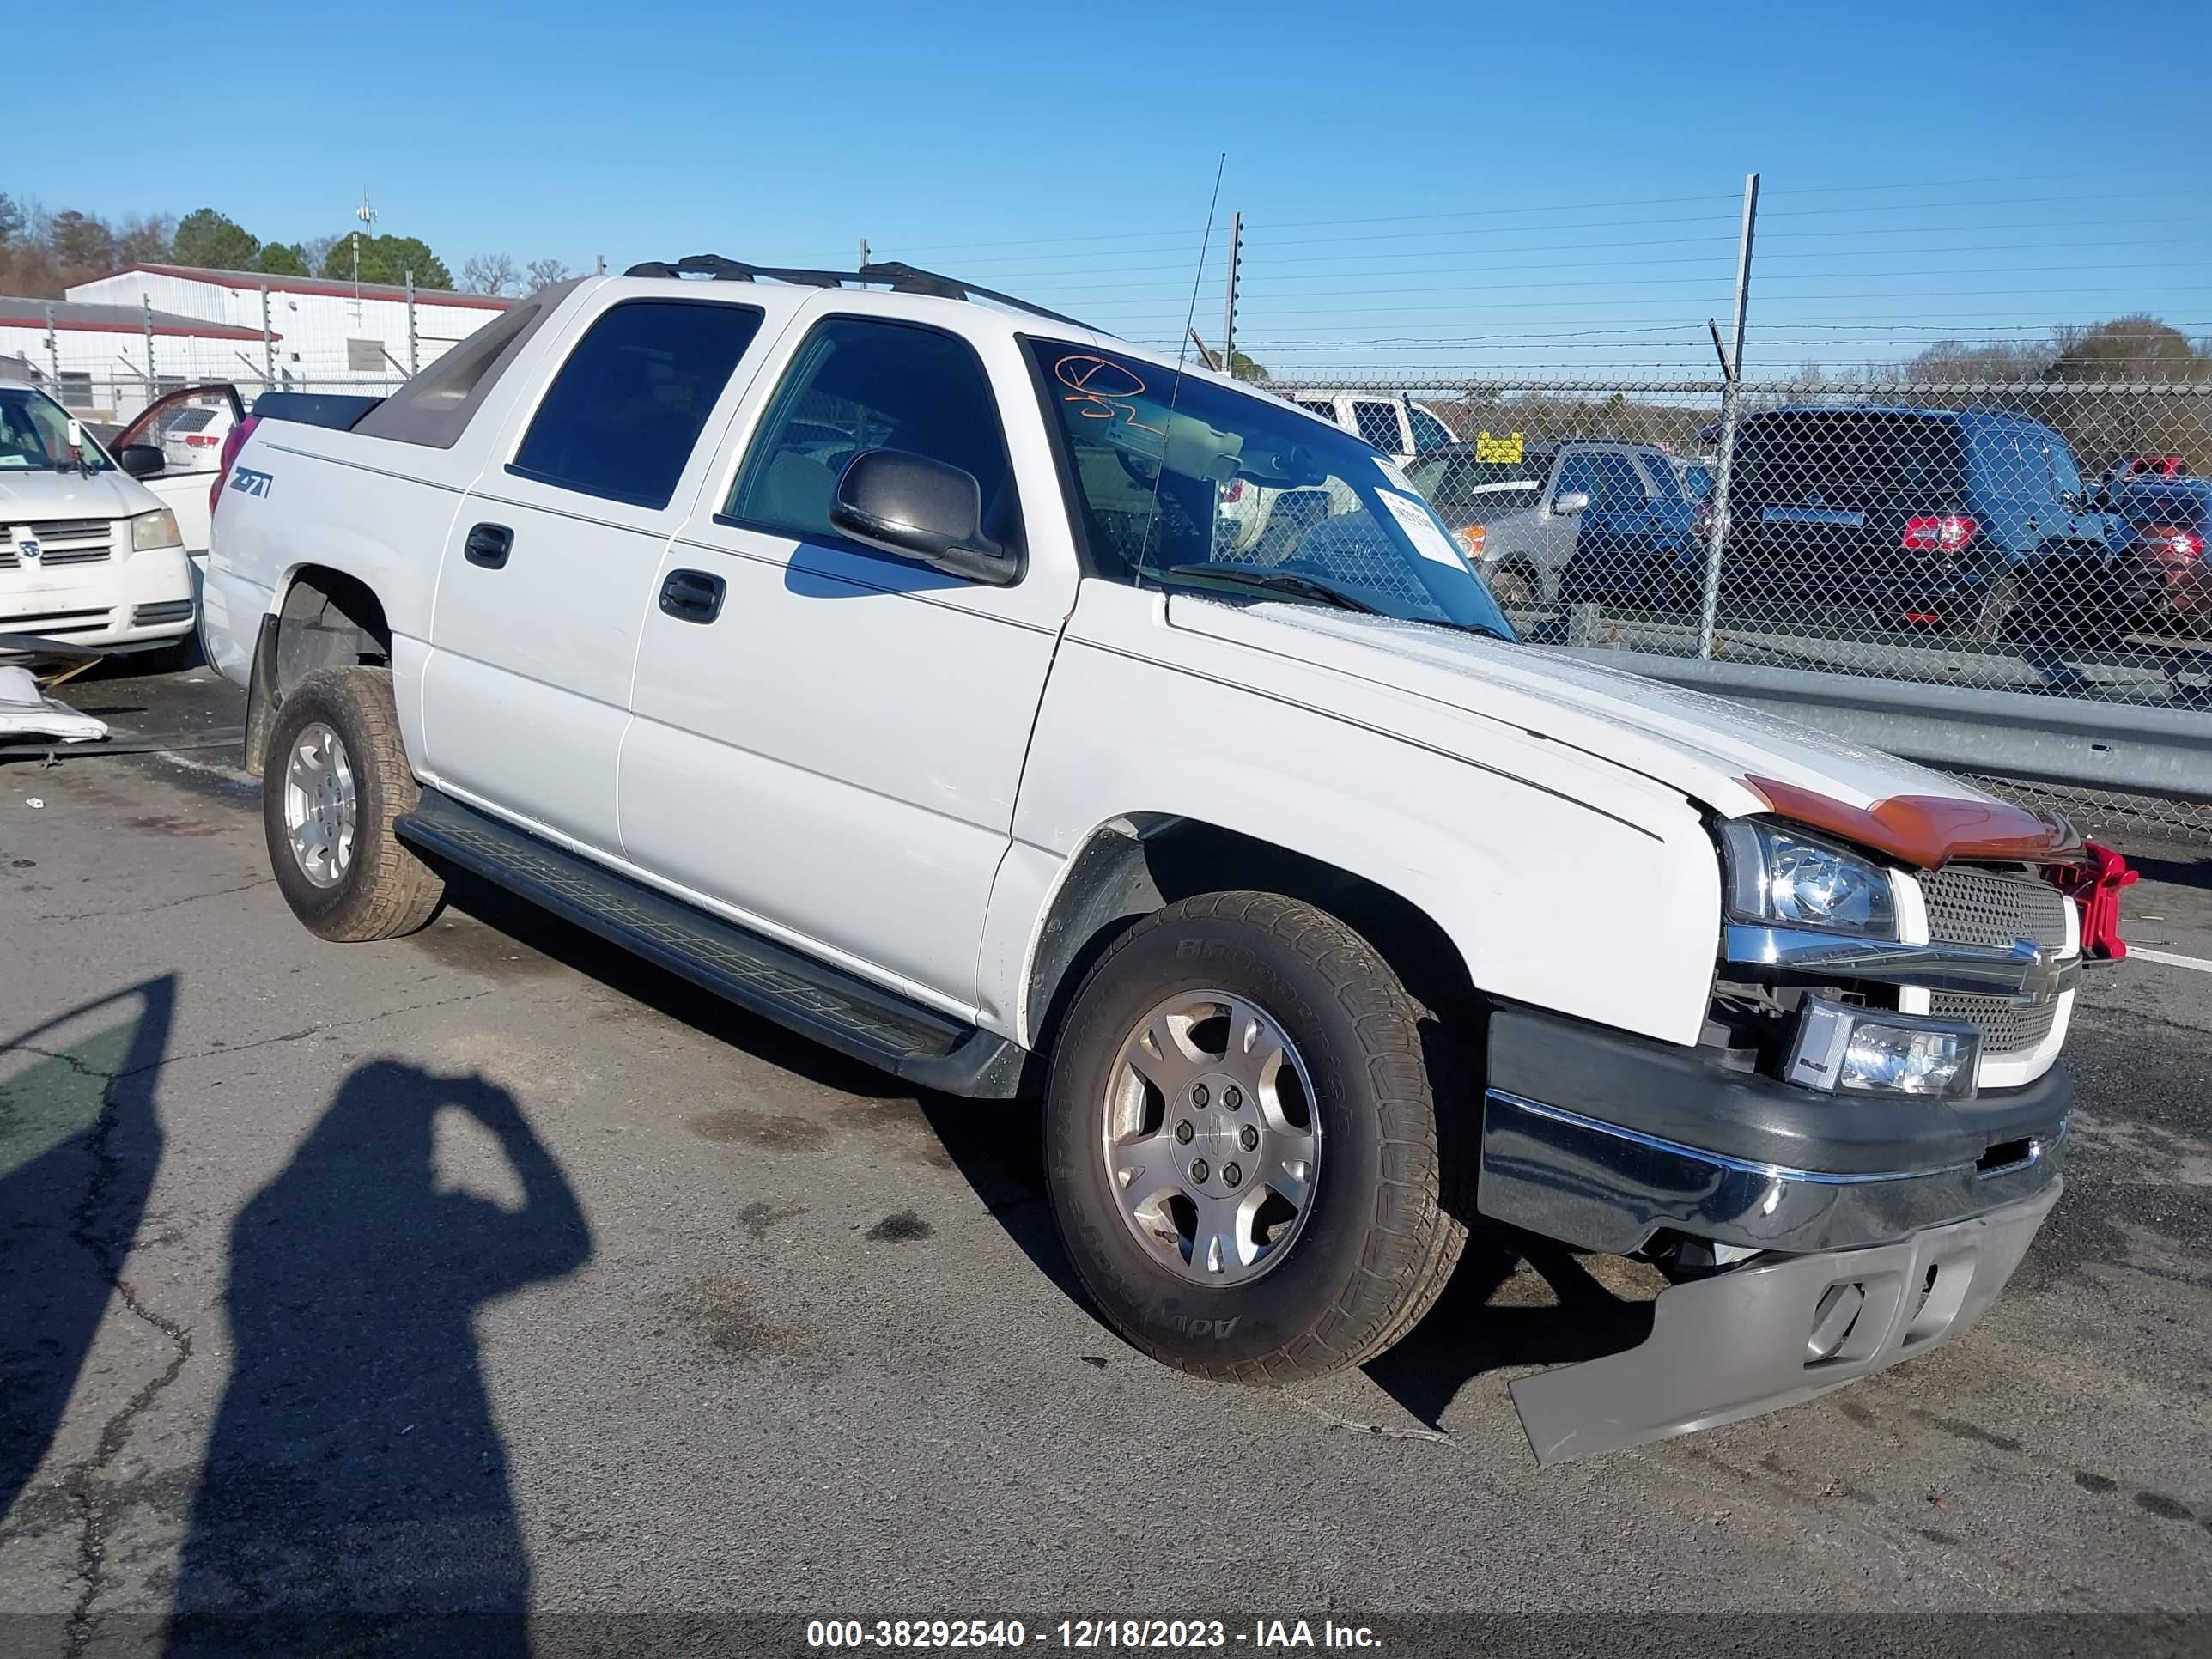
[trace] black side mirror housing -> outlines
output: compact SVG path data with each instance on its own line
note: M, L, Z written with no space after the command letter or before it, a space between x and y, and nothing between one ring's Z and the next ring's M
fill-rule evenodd
M121 447L116 456L117 464L125 473L136 478L144 478L158 475L167 468L167 456L159 446L142 444L130 444Z
M910 452L877 448L855 456L842 473L829 515L832 528L866 545L921 561L944 572L988 585L1007 586L1019 578L1022 562L1018 554L992 540L982 530L981 489L975 477L963 470Z

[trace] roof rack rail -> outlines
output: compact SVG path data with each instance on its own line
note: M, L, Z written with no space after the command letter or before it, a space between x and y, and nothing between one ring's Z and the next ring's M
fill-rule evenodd
M628 268L625 276L660 278L702 276L718 281L770 282L823 288L838 288L848 283L882 285L896 292L915 293L950 299L990 301L1089 331L1091 325L1009 295L898 262L873 262L851 273L811 269L757 266L715 254L689 256L676 262L644 262Z

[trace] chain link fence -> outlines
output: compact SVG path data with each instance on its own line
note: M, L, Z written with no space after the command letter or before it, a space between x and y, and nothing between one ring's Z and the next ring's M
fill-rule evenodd
M2212 380L1729 382L1720 379L1420 385L1403 381L1275 388L1340 423L1412 435L1415 411L1450 428L1454 441L1413 453L1405 470L1453 529L1529 641L2203 713L2206 745L2212 738ZM2114 811L2171 833L2212 842L2212 807L2109 797ZM1393 404L1410 418L1395 429L1380 411Z

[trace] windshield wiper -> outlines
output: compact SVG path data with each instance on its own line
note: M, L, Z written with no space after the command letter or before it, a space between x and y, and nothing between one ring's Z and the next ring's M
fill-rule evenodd
M1374 615L1385 614L1376 606L1328 582L1290 573L1258 568L1206 563L1187 563L1168 568L1164 573L1167 577L1209 581L1310 601L1358 613Z

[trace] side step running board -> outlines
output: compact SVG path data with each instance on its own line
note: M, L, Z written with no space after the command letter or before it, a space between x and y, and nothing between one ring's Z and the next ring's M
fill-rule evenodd
M1010 1041L959 1022L627 878L427 787L416 811L397 820L401 837L741 1006L847 1054L878 1066L920 1087L975 1097L1011 1098L1017 1093L1026 1052Z

